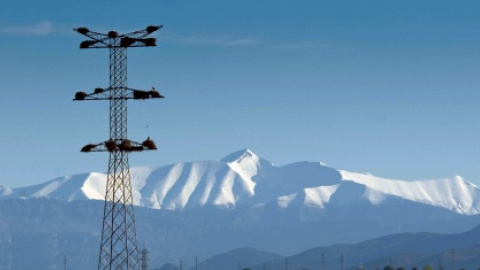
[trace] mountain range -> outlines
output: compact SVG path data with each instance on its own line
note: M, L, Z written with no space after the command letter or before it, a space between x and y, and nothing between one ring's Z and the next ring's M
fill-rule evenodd
M140 248L144 245L149 249L153 265L161 265L166 262L176 263L182 258L205 258L241 247L250 247L282 255L292 255L314 247L336 244L352 244L386 235L409 232L452 233L467 231L480 223L480 189L459 176L437 180L406 181L381 178L367 173L356 173L332 168L320 162L298 162L279 167L258 156L247 148L229 155L219 161L187 162L155 167L131 167L131 177ZM16 188L0 187L0 269L25 269L34 257L49 269L59 264L66 254L75 265L95 267L101 222L106 178L104 173L93 172L62 177L34 186ZM33 242L42 251L33 256L28 252Z
M188 269L215 270L243 268L254 270L277 269L347 269L352 270L360 268L367 269L382 269L389 264L394 269L402 268L407 269L423 269L427 264L436 269L478 269L480 265L480 225L464 233L452 234L422 233L403 233L386 236L354 244L339 244L322 247L317 247L289 256L281 256L250 248L240 248L217 255L199 263L194 267ZM163 270L178 270L180 265L166 265Z

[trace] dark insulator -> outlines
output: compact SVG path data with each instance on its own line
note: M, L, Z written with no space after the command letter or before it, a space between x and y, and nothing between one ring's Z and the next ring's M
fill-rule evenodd
M118 32L114 31L109 31L108 34L109 39L110 38L114 38L118 37Z
M89 29L85 27L79 27L81 28L77 28L76 31L80 33L85 35L86 34L89 32Z
M156 38L148 38L140 40L143 42L145 46L156 46Z
M149 33L149 34L158 30L162 27L161 25L159 26L151 25L146 28L147 33Z
M133 90L133 98L136 99L146 99L150 98L150 93L146 91L137 90Z
M98 41L92 40L88 40L81 42L80 47L81 48L88 48L96 43Z
M83 92L77 92L75 95L75 100L83 100L88 96L87 93Z
M102 88L95 88L94 94L95 93L96 94L100 94L104 92L104 89Z
M120 47L128 47L132 45L132 44L136 42L136 39L128 37L123 37L125 38L121 38L120 43Z
M89 152L98 145L93 144L89 144L85 146L81 149L81 152Z
M151 97L154 98L163 98L165 97L158 92L159 91L151 90L150 93Z

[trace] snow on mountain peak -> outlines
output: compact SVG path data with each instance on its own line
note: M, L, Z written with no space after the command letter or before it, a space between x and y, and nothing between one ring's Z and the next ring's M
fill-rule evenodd
M250 179L258 174L259 169L262 167L270 167L274 165L270 162L261 158L251 151L251 150L247 148L242 150L235 152L221 159L221 162L224 162L228 164L230 168L236 172L240 175L245 179Z
M207 206L213 206L219 208L231 208L251 205L272 203L281 208L304 207L311 209L325 209L331 206L339 207L353 205L359 202L367 202L373 206L378 206L393 199L401 199L424 205L442 208L464 215L474 215L480 213L480 189L474 185L467 182L458 176L447 179L416 181L407 181L386 179L363 173L355 173L331 168L320 162L297 162L278 167L254 154L250 149L243 149L227 156L220 161L212 161L180 163L157 167L135 167L130 170L134 205L157 209L184 210ZM107 177L105 173L89 173L58 178L35 186L11 189L0 187L0 199L13 198L30 198L45 197L69 201L78 200L104 200L105 188Z
M221 162L225 162L235 171L241 175L245 178L250 178L254 176L258 173L259 164L261 159L256 155L249 149L244 149L229 155L221 160Z
M258 156L253 153L250 149L246 148L241 150L240 150L230 154L221 159L221 162L231 163L234 162L242 162L242 160L247 159L254 159L258 160L259 158Z
M355 173L342 170L340 171L343 181L349 181L366 186L366 189L363 198L376 205L382 202L388 195L425 204L444 208L463 214L471 215L480 213L480 196L478 188L474 185L466 181L461 176L456 176L452 178L414 181L394 180L377 177L370 174Z

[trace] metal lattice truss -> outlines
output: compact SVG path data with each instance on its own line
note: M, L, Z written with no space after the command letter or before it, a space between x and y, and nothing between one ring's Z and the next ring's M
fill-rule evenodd
M78 28L73 30L91 39L84 41L80 44L80 49L93 48L108 48L110 52L110 86L106 88L96 88L94 92L90 94L77 91L74 100L110 100L110 139L97 144L88 144L82 148L81 152L109 152L109 160L104 212L98 270L136 270L140 267L137 245L132 193L128 160L128 153L146 150L157 150L155 143L149 138L141 143L129 140L127 136L127 99L138 99L163 98L153 87L151 91L138 90L127 87L127 47L144 47L155 46L155 38L145 38L163 26L150 26L145 29L124 34L119 34L113 30L105 34L91 31L84 27Z

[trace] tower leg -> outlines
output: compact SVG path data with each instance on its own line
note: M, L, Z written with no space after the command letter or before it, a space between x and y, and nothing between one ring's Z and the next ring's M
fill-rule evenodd
M101 244L98 270L138 270L138 254L135 223L135 218L133 205L133 201L128 164L128 157L126 153L118 151L110 153L109 166L109 172L107 178L104 212L101 240Z

